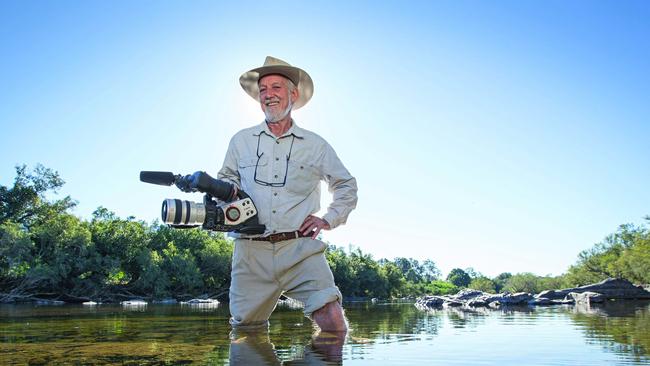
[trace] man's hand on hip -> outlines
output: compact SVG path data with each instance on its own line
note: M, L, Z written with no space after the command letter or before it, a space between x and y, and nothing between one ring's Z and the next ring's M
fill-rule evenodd
M311 233L311 238L315 240L317 236L322 229L329 230L330 226L328 222L321 218L311 215L309 215L304 221L302 225L299 230L303 235L307 235Z

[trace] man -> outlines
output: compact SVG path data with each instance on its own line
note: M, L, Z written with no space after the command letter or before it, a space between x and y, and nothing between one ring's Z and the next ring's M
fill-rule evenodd
M258 237L242 236L236 238L232 264L230 296L231 325L236 328L265 326L281 294L300 301L305 305L304 311L324 332L345 332L347 328L341 305L342 295L334 283L333 276L324 256L326 244L316 239L321 230L329 230L345 223L348 215L357 205L357 182L343 165L330 145L321 137L298 126L291 116L292 110L302 107L310 100L313 93L313 81L306 72L283 61L269 56L263 66L244 73L240 78L241 87L259 103L265 115L265 121L256 126L242 130L232 138L218 178L232 183L249 194L257 207L260 223L266 225L266 232ZM314 215L320 208L320 180L325 180L334 197L323 218Z

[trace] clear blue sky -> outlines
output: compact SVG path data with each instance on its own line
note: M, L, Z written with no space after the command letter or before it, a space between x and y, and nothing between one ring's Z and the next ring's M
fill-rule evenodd
M560 275L585 250L624 223L641 223L650 212L650 3L643 1L554 1L334 2L287 2L145 1L1 1L0 12L0 184L11 185L16 164L42 164L58 171L67 183L62 191L80 202L74 213L86 219L100 204L124 217L132 215L149 222L158 217L162 198L173 197L200 200L200 196L138 182L139 170L166 170L187 174L202 169L216 176L231 136L238 130L261 121L264 115L238 84L240 73L261 65L266 55L274 55L308 71L316 83L313 100L293 115L300 125L324 136L359 181L359 204L346 225L325 234L325 239L339 246L355 245L376 258L402 256L434 260L445 273L455 267L470 267L491 276L505 271Z

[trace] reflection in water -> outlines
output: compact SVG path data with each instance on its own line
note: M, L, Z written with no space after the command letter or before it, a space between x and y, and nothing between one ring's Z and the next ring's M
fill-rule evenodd
M298 365L303 364L316 365L339 364L342 360L342 350L346 335L345 333L333 333L319 332L315 334L309 343L296 345L283 352L278 352L272 343L268 331L264 330L252 331L232 330L229 357L229 365Z
M345 305L351 331L347 336L315 332L311 322L302 316L302 311L280 306L273 315L268 331L249 334L231 332L227 305L210 308L152 304L134 312L119 305L77 306L68 305L55 307L24 305L0 305L0 364L128 364L151 365L194 364L322 364L355 361L384 364L470 364L474 363L507 364L648 364L650 344L650 302L607 302L597 307L574 307L568 306L471 310L456 308L426 311L419 310L411 304L398 303L388 304L358 303Z
M610 301L598 306L581 305L575 307L571 317L573 321L584 329L587 340L601 345L611 352L633 358L636 362L649 361L650 352L650 301Z

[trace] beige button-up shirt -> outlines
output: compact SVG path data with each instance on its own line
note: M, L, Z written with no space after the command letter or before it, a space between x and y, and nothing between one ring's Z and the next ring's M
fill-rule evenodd
M297 230L308 215L316 213L320 208L320 181L324 179L334 197L323 218L334 228L346 222L349 213L357 206L357 183L339 159L331 146L320 136L312 132L301 128L293 120L292 127L280 137L273 135L265 122L253 127L239 131L231 140L221 169L218 174L218 178L233 183L250 195L258 211L259 223L266 225L266 231L263 235Z

